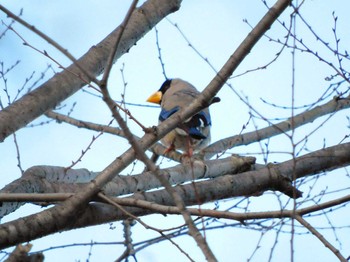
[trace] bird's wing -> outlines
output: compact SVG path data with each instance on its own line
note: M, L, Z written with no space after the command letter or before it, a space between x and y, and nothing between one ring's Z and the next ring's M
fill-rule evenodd
M171 116L172 114L176 113L179 109L179 107L177 106L169 110L167 110L164 108L162 108L159 116L159 121L161 121L161 122L165 120Z

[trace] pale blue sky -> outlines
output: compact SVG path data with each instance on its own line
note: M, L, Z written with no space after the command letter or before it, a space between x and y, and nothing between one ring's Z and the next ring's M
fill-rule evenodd
M100 41L121 22L131 1L28 1L6 0L1 3L16 14L21 8L25 9L22 18L47 34L77 57L81 56L93 45ZM194 47L219 70L250 30L244 19L254 26L267 10L260 0L240 1L219 1L183 1L180 11L169 16L170 20L178 25ZM91 140L93 133L63 124L52 123L43 127L25 128L17 132L23 170L35 165L49 165L66 166L79 157L81 150L86 148ZM291 50L285 50L278 60L265 70L261 70L230 80L231 84L243 97L247 97L255 109L266 118L289 117L292 111L265 105L260 99L283 106L291 106L292 81L292 61ZM159 88L164 79L159 62L154 29L115 64L109 84L110 89L115 99L120 99L123 87L120 70L124 66L124 76L128 84L125 95L128 102L143 104L149 95ZM164 19L158 26L160 44L168 77L181 77L202 90L216 73L191 49L175 27ZM51 61L29 48L23 46L20 39L9 31L0 41L0 60L5 62L5 68L20 58L21 62L8 76L8 87L14 96L27 77L35 70L35 80ZM305 1L301 10L302 14L324 40L334 44L332 32L333 23L332 10L339 16L338 27L342 48L349 46L349 3L345 1ZM220 261L246 261L256 248L261 232L242 228L228 228L207 232L208 242ZM296 58L295 104L299 106L311 103L325 91L329 84L323 79L334 72L311 55L297 53ZM211 108L213 124L212 142L239 133L249 117L249 108L226 86L218 93L222 101ZM71 243L95 241L123 241L120 223L115 222L116 229L111 231L107 225L57 234L33 242L35 250ZM100 171L128 147L128 143L122 139L104 134L76 167L84 167L94 171ZM66 107L60 111L66 114L74 102L78 102L71 116L81 119L106 124L111 120L109 111L100 99L83 92L79 92L64 102ZM346 125L347 112L341 112L330 120L308 140L307 148L313 150L322 148L325 137L327 146L338 144L349 131ZM335 256L310 234L303 234L295 239L295 261L336 261ZM263 38L240 66L234 75L262 66L271 61L282 47ZM1 187L20 177L13 138L9 137L0 147ZM137 254L138 261L188 261L170 242L164 242L154 245ZM82 261L87 259L90 247L74 247L45 252L46 261ZM269 141L270 154L268 161L282 161L290 158L291 142L284 136L280 136ZM28 41L39 49L44 49L64 65L68 65L69 61L46 43L16 23L15 29ZM90 261L114 261L123 250L123 246L93 246ZM159 109L154 108L130 106L131 113L145 125L150 126L157 123ZM289 235L280 232L272 261L287 261L290 256ZM277 204L276 197L269 192L262 196L251 199L250 210L273 210ZM265 235L252 261L267 261L275 236L274 231L269 231ZM300 21L297 21L297 33L312 47L317 46L319 53L330 59L335 59L314 38ZM328 187L335 189L349 182L341 172L333 179L319 179L314 188L315 193ZM172 227L182 222L177 216L148 216L141 219L155 226ZM175 240L198 261L203 261L203 257L191 237L182 237ZM262 163L261 147L257 144L236 148L226 153L252 154ZM135 243L157 234L136 224L132 236ZM349 254L349 229L344 229L338 234L344 254ZM31 213L39 208L29 205L3 219L3 222ZM272 37L283 40L287 32L276 23L267 34ZM296 141L303 138L325 118L296 131ZM330 219L338 226L347 225L340 212ZM339 249L332 230L322 232ZM142 129L129 121L134 133L142 136ZM309 220L323 226L328 226L323 216L317 221ZM289 24L290 8L281 18ZM267 125L265 121L256 120L255 124L260 128ZM251 122L245 131L255 130L255 125ZM221 203L222 208L232 205L233 201ZM142 170L142 165L137 165L134 174ZM0 20L10 23L1 12ZM6 99L1 92L1 100L5 105ZM163 166L174 164L164 160ZM53 75L50 70L45 79ZM35 123L46 120L40 117ZM287 152L284 154L276 154L272 152ZM3 81L0 86L3 90Z

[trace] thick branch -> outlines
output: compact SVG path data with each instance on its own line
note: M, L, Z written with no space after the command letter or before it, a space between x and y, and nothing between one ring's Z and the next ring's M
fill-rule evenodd
M237 175L228 175L200 182L195 183L196 191L192 184L181 185L174 188L187 205L199 204L221 199L240 196L253 195L258 192L262 192L268 190L279 190L280 182L289 177L300 177L310 175L337 168L350 164L350 143L348 143L320 150L292 160L284 162L280 164L253 171L244 172ZM111 209L108 205L96 204L84 209L82 215L78 217L73 217L73 223L69 224L65 227L56 228L46 234L54 232L104 223L116 220L125 219L126 217L118 211ZM26 221L31 221L39 214L36 214L4 224L0 226L0 248L7 247L30 239L18 233L18 229L22 226L25 226ZM159 204L172 206L174 202L166 190L159 190L145 193L138 193L133 196L135 199L139 199ZM154 211L133 207L126 207L129 212L136 216L146 215L154 212ZM291 168L291 162L297 163L295 168ZM300 215L304 214L306 210L300 210ZM276 212L276 217L280 217L280 212ZM248 216L242 219L250 219ZM306 212L313 212L311 210Z
M231 176L229 175L218 177L213 179L195 183L196 190L199 194L199 198L196 194L192 184L181 185L174 188L181 196L187 205L191 205L200 204L216 200L240 196L254 195L256 193L268 190L278 190L280 181L287 177L295 177L301 177L315 174L341 167L341 166L350 165L350 157L348 153L350 150L350 143L339 145L317 151L295 159L297 164L294 170L290 168L292 160L284 162L275 166L271 166L254 171L250 171ZM99 213L102 216L91 218L91 214L83 215L78 223L82 223L79 227L98 224L105 223L117 219L117 220L126 218L119 213L111 210L104 206L101 210L106 210L105 214ZM157 191L135 194L134 198L162 205L173 206L173 202L171 198L165 190L159 190ZM291 213L285 213L278 211L273 214L255 214L247 215L243 214L237 217L238 220L275 217L277 218L290 217ZM320 207L304 208L299 210L298 214L302 215L319 210L319 208L327 208L339 204L339 201L331 201L324 205L320 204ZM146 215L154 212L147 210L133 207L127 210L137 216ZM307 164L309 172L301 165ZM348 201L348 197L346 197L342 202ZM226 218L236 219L235 218L227 216ZM137 200L135 200L135 206L137 206ZM96 218L99 221L92 221ZM94 209L98 207L89 207Z
M73 193L82 191L86 184L98 176L99 172L91 172L86 169L71 169L67 170L63 167L49 166L34 166L25 171L22 177L12 182L0 191L2 193L39 193L43 194L50 193ZM233 174L249 170L251 166L255 161L254 157L244 158L234 156L223 159L211 160L203 162L201 161L194 161L192 165L179 165L158 171L160 175L166 179L172 185L174 185L198 179L204 179L211 178L230 173ZM118 196L158 188L162 186L159 180L155 177L154 172L146 172L138 175L128 176L118 175L103 188L104 192L110 196ZM16 202L9 202L1 204L0 213L0 218L18 209L24 203Z
M27 95L24 96L20 99L0 112L0 141L2 141L8 136L43 114L47 110L51 109L77 91L83 86L89 83L88 78L83 76L83 74L74 63L64 71L56 75L41 86ZM122 55L127 51L162 19L170 13L179 9L181 0L163 1L165 0L149 0L136 10L131 17L127 27L126 27L121 40L114 60L118 59ZM77 60L77 63L82 66L86 72L95 77L102 73L106 64L110 51L115 43L121 29L119 26L114 31L98 44L90 49L87 53Z

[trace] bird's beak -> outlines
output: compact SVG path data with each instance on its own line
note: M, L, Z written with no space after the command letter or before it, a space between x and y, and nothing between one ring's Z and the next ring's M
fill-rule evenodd
M149 97L146 101L149 102L153 103L160 104L160 102L162 98L162 92L158 91L156 92Z

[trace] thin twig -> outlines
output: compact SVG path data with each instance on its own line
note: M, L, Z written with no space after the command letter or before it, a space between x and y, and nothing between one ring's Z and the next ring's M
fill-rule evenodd
M348 259L345 258L339 251L339 250L334 247L329 241L325 239L323 235L318 232L315 228L302 217L300 215L297 215L296 214L295 219L300 223L306 228L315 236L329 249L337 256L340 261L344 262L348 262Z
M291 130L292 126L291 124L292 118L288 118L288 119L264 128L243 134L230 137L220 140L201 150L200 155L210 158L217 153L235 147L242 145L247 145L254 142L268 138L270 138L276 135L283 134ZM302 126L313 121L318 118L328 114L334 114L339 111L350 107L350 96L344 98L340 98L336 97L324 104L296 115L293 118L294 124L294 128Z
M16 133L13 133L13 137L16 150L17 158L17 166L20 170L21 174L25 173L24 172L24 171L21 164L21 158L20 153L19 146L17 138Z
M137 221L138 222L147 229L150 229L157 232L163 237L170 241L173 245L177 247L180 251L182 253L191 261L195 261L191 259L191 258L179 245L157 228L151 226L142 221L141 219L135 216L129 212L124 208L120 205L119 205L117 200L116 199L112 199L108 197L104 194L100 192L99 194L98 192L98 197L99 197L106 202L114 206L120 210L129 217Z
M115 44L114 44L106 63L105 71L101 80L99 83L99 86L106 86L107 84L112 67L115 55L116 55L120 41L122 37L124 31L131 17L131 16L135 9L138 2L138 0L134 0L129 8L127 13L123 21L120 26L120 30L118 31L118 35L117 35Z
M66 172L69 168L70 169L76 165L76 164L80 162L85 155L91 148L92 144L103 134L103 131L101 131L97 136L93 136L90 142L84 151L83 149L81 153L81 154L78 158L77 160L73 161L72 160L72 164L66 167L65 170Z
M15 29L11 27L12 28L8 28L12 31L22 40L24 45L29 47L39 53L46 57L58 65L58 67L66 71L80 79L87 85L91 88L95 89L96 91L100 91L90 84L90 81L96 82L96 80L90 78L92 77L88 76L89 80L86 79L81 76L81 74L73 72L62 65L59 61L54 58L45 50L40 50L25 40L24 37L19 34ZM76 64L79 70L83 70L82 71L86 76L85 70L80 67L79 67L78 63ZM1 8L1 4L0 6Z
M64 122L71 125L81 128L85 128L91 130L102 132L119 136L125 138L124 132L120 128L109 126L112 124L112 120L108 125L98 124L86 121L76 119L69 116L65 115L52 111L48 111L44 114L48 117L57 120L58 123ZM177 162L180 162L182 154L181 154L176 151L171 152L164 155L166 148L158 142L153 145L153 146L148 149L158 155L161 155ZM134 135L137 140L141 139L138 136Z
M204 60L215 73L218 74L218 72L216 68L214 66L209 60L208 58L207 58L203 55L201 53L198 49L195 48L186 35L180 28L177 23L172 22L169 18L166 18L167 21L177 29L180 34L187 43L190 48L202 59Z
M3 6L4 5L0 5L0 10L4 12L8 17L10 17L28 29L33 32L53 46L74 63L85 76L87 76L90 81L94 81L95 77L90 74L89 73L89 72L84 69L74 57L74 56L70 54L68 50L64 48L55 41L45 34L39 30L22 19L18 16L14 14ZM12 27L10 27L13 31Z
M156 39L156 43L158 54L158 58L161 65L162 71L162 73L166 80L167 78L168 80L167 74L166 76L165 66L161 52L161 50L159 42L159 34L156 26L155 28Z

